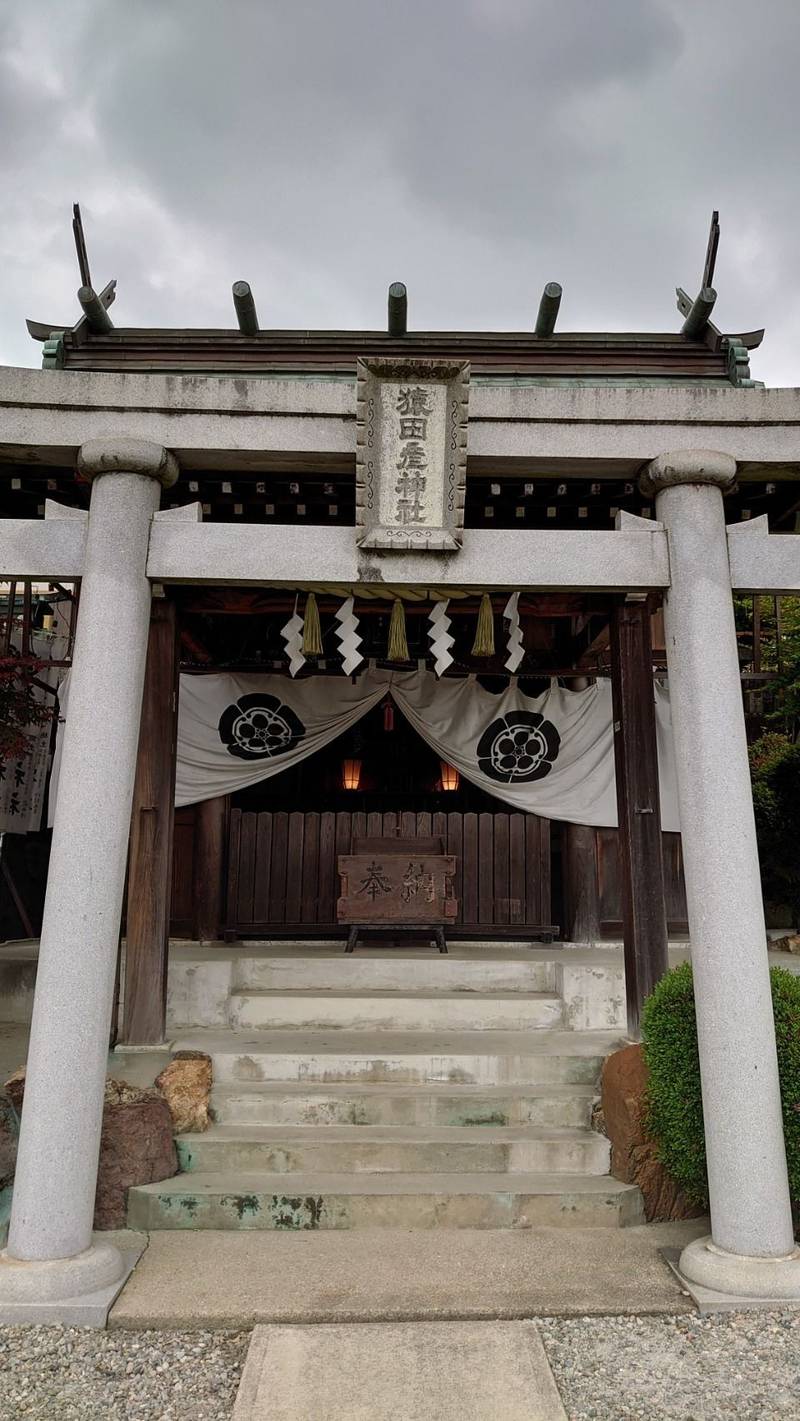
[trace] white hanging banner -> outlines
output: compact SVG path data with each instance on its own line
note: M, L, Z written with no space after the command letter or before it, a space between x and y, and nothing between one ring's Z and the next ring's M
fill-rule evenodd
M290 675L293 679L306 664L306 659L303 653L303 621L298 612L298 600L296 597L293 614L282 629L281 636L284 641L289 662L289 671Z
M377 674L360 676L355 683L342 677L314 676L291 682L282 676L211 674L180 677L176 782L176 807L237 791L284 770L311 755L350 728L386 694L386 682Z
M436 676L440 678L453 662L452 650L454 638L450 631L451 620L447 615L449 599L436 601L429 616L428 640L434 661Z
M502 615L508 624L508 633L507 642L508 654L505 664L507 670L513 674L517 671L524 657L523 639L519 615L518 606L520 593L517 591L510 597Z
M352 675L358 668L364 659L360 648L362 639L358 634L359 623L354 611L354 597L350 596L342 604L334 616L338 626L335 634L339 643L339 649L342 656L342 669L346 675Z
M547 818L601 827L617 826L611 683L603 679L582 691L566 690L554 680L542 695L528 698L514 681L499 696L485 689L476 678L438 680L430 671L390 672L369 667L355 680L317 675L297 681L278 675L182 675L180 681L176 791L178 807L246 788L303 760L343 733L389 693L421 738L469 781L513 808ZM656 684L654 688L663 829L675 831L679 828L668 692Z

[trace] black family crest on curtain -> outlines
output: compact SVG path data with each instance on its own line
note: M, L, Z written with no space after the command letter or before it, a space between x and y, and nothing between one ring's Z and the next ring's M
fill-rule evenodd
M519 711L510 713L493 721L481 735L476 748L479 769L489 778L504 784L529 782L542 779L549 774L559 752L561 738L555 726L538 712Z
M244 696L226 708L219 720L219 737L232 756L248 761L265 759L288 753L305 736L305 727L294 711L276 697L262 693L252 693Z

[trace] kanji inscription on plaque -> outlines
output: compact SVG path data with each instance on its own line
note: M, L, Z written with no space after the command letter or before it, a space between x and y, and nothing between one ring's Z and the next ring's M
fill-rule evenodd
M457 902L453 894L453 879L455 872L455 857L447 855L413 852L413 847L406 852L353 854L340 856L338 862L343 889L337 905L338 921L354 924L446 923L456 918Z
M426 360L360 359L357 368L357 459L356 514L357 542L363 548L457 551L462 542L465 486L469 364Z

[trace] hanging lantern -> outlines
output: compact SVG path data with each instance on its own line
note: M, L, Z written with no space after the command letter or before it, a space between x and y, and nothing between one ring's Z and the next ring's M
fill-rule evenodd
M342 781L344 789L350 791L358 791L361 777L362 761L358 758L348 758L343 761L342 770Z
M459 789L460 781L460 775L457 769L443 760L440 761L441 775L441 790L447 792L454 792Z

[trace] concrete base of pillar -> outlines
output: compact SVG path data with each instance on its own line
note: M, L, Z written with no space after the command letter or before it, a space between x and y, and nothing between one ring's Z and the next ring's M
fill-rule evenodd
M695 1240L685 1247L679 1258L667 1260L703 1312L738 1310L755 1307L764 1309L800 1305L800 1248L781 1258L761 1258L730 1253L716 1246L709 1235Z
M40 1261L24 1261L10 1258L6 1249L0 1253L0 1325L24 1324L105 1327L109 1311L146 1246L146 1236L128 1233L120 1239L119 1246L98 1234L89 1250L70 1258Z

